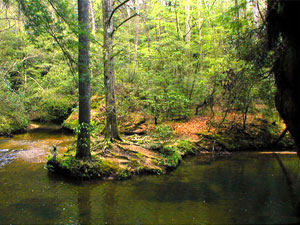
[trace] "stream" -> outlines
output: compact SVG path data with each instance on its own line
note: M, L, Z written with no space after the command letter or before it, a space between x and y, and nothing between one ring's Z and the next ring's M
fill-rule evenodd
M12 138L0 137L0 224L288 224L296 224L300 222L295 212L295 203L300 196L295 190L300 190L300 163L295 153L274 155L269 153L247 152L234 153L222 158L207 154L184 159L179 168L166 175L154 175L136 176L129 180L121 181L95 181L77 182L62 178L48 173L45 167L45 158L50 152L50 147L54 145L58 146L59 151L63 151L65 147L74 141L74 136L63 132L58 126L46 126L34 125L28 133L16 135ZM288 186L287 177L283 171L283 166L293 184Z

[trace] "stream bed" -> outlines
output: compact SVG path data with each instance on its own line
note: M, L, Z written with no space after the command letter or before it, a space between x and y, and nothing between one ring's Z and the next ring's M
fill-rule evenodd
M44 167L46 157L50 152L50 146L58 145L60 151L75 140L73 136L65 133L58 127L38 127L25 134L16 135L12 138L0 138L0 224L288 224L298 224L299 220L296 215L295 204L300 198L298 191L300 187L300 166L298 157L295 153L277 155L266 153L248 152L234 153L222 158L206 154L184 159L179 168L166 175L159 176L155 175L136 176L129 180L121 181L98 181L76 182L49 174ZM292 181L292 186L286 181Z

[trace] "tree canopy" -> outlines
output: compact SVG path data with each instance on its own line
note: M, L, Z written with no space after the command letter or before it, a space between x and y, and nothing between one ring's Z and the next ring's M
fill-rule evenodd
M266 52L266 26L265 21L266 5L264 1L252 0L221 1L205 0L152 0L146 1L130 0L121 2L111 1L112 7L107 21L103 20L105 8L101 0L89 0L89 25L91 45L90 49L91 93L92 99L99 99L92 107L97 108L99 117L113 115L121 122L130 120L130 113L139 112L151 116L155 124L170 120L189 118L196 114L204 114L207 110L213 124L215 116L223 118L220 123L226 123L229 114L234 111L242 116L244 130L247 126L248 114L259 112L270 118L274 118L274 80L271 69L274 62L273 52ZM1 61L1 98L9 102L9 107L20 109L17 115L12 109L9 116L4 107L0 108L2 121L15 121L5 123L1 121L1 133L11 132L13 126L4 124L16 123L14 129L21 129L27 126L29 120L51 121L62 122L71 114L78 111L77 90L78 34L82 32L78 23L77 2L69 0L58 1L54 0L43 0L33 1L21 0L13 1L1 1L0 37L2 42ZM106 65L112 65L115 76L115 108L105 107L101 99L108 95L104 73ZM103 120L92 120L92 129L105 133L110 122ZM108 52L104 37L107 30L115 41L110 45L114 49L108 58L102 57ZM107 22L111 23L112 27L107 26Z

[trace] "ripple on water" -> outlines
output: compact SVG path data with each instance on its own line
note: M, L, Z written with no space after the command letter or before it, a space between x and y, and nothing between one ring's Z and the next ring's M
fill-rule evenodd
M0 168L4 166L9 163L10 163L17 157L16 154L16 150L2 149L0 149Z

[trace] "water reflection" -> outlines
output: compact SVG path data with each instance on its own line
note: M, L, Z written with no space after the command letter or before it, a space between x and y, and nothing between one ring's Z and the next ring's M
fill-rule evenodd
M290 173L284 164L279 155L275 154L273 154L274 158L277 160L280 167L285 178L287 186L287 189L289 193L290 200L293 206L293 210L295 215L299 217L300 217L300 204L298 199L297 198L296 190L295 189L295 185L293 184L293 180L290 175ZM300 220L299 221L300 223Z
M135 184L135 188L134 192L137 193L137 197L141 200L153 201L164 202L173 202L174 204L177 202L193 201L200 202L213 203L217 201L220 197L218 193L212 189L208 183L197 180L187 182L175 180L169 180L169 182L167 177L165 183L154 183L150 181L143 181ZM146 195L142 192L138 192L146 186L151 191Z
M84 224L91 224L91 214L92 216L91 209L92 205L91 204L90 193L91 195L91 189L87 186L81 186L83 187L79 187L78 194L78 211L79 223L83 225Z
M28 162L15 161L0 169L0 224L137 224L287 224L297 224L299 221L294 212L295 202L300 196L298 192L300 185L298 181L299 163L297 156L289 155L281 155L280 159L290 177L295 195L291 197L286 177L278 160L271 155L260 155L253 153L234 154L230 157L208 162L208 159L194 158L185 160L179 168L168 175L135 177L131 180L122 181L72 182L56 176L48 176L43 164L35 164Z
M18 202L12 206L11 210L14 212L18 212L24 214L28 214L32 215L37 218L39 218L36 220L47 221L55 221L57 217L58 218L60 217L61 211L58 207L60 205L60 201L59 198L41 198L38 197L34 198L29 198L23 199Z

